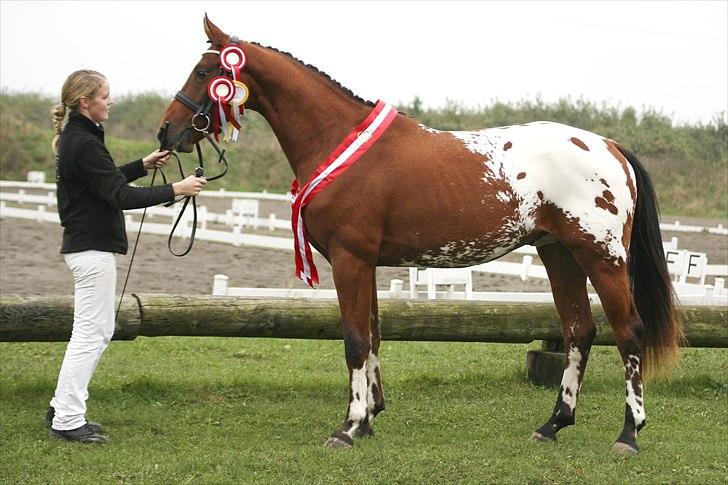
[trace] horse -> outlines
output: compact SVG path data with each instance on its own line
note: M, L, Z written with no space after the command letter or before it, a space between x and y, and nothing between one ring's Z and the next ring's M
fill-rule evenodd
M597 292L613 332L625 371L626 402L623 428L612 448L620 454L638 453L637 434L645 424L643 375L673 362L682 339L681 320L663 251L656 196L649 175L636 156L614 140L567 125L544 121L465 132L435 130L404 114L390 114L390 124L352 165L332 179L326 174L328 185L302 206L299 233L331 264L340 310L349 383L346 418L324 443L327 448L350 448L356 438L373 436L373 420L385 407L379 359L380 335L375 271L377 266L465 267L490 261L526 244L535 245L549 277L556 309L561 320L567 359L552 416L531 435L533 440L552 442L561 428L574 424L577 402L596 329L587 292L587 277ZM220 67L220 51L231 44L241 49L247 61L236 77L248 87L249 96L244 106L265 118L277 138L298 183L321 179L321 162L342 150L341 140L373 137L372 131L362 130L362 120L371 119L376 105L357 96L324 73L280 50L237 39L223 32L204 15L204 28L209 44L159 123L167 124L167 148L189 153L196 143L221 127L210 128L210 79L233 74ZM305 267L301 276L310 283Z

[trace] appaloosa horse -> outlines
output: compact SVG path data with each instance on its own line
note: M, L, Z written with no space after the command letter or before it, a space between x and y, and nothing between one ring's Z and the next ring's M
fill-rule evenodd
M231 44L240 48L247 60L234 79L245 84L250 94L244 106L261 114L271 126L301 187L293 213L297 240L297 274L310 283L315 280L307 240L330 262L339 301L350 384L346 419L325 444L330 447L350 447L354 438L371 435L373 418L385 408L378 356L380 341L375 274L376 266L462 267L493 260L525 244L534 244L547 270L563 331L568 360L551 418L532 435L536 440L553 441L560 428L574 424L576 405L595 329L586 288L587 276L598 293L625 366L626 404L624 427L613 448L622 453L637 453L636 433L645 425L642 377L646 367L657 368L675 356L682 333L661 243L656 198L648 175L636 157L613 140L566 125L544 121L471 132L449 132L432 129L384 105L365 102L321 72L276 49L230 38L205 17L204 26L210 44L161 120L169 123L169 147L188 153L205 132L222 131L218 123L210 123L210 115L232 117L225 90L208 91L213 77L233 78L233 70L220 67L238 62L238 55L223 61L220 52Z

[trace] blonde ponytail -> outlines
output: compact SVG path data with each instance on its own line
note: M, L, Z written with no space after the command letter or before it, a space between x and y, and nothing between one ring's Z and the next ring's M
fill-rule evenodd
M56 131L56 135L53 139L51 147L54 153L57 153L58 144L59 136L63 128L65 118L66 114L66 107L65 103L61 102L54 106L51 110L52 117L52 122L54 127Z
M66 80L63 85L61 95L61 102L57 104L51 109L52 121L54 127L56 131L56 135L53 140L52 147L54 153L57 153L59 135L62 131L67 111L77 111L81 97L93 98L106 81L106 77L102 74L96 71L83 69L73 72Z

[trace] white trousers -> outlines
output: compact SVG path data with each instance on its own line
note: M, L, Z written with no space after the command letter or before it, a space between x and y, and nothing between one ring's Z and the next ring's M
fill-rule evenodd
M71 336L60 371L55 394L50 404L55 410L52 427L57 430L69 430L78 428L86 423L86 401L88 397L88 386L96 367L114 332L115 314L116 261L114 253L92 250L64 255L66 263L73 273L75 287L74 296L74 322Z

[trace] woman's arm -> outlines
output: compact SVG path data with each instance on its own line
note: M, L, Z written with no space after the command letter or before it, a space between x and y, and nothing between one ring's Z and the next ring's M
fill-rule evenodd
M170 151L157 149L145 157L121 166L119 168L126 177L127 182L131 182L146 175L148 170L155 168L161 168L166 164L170 156Z
M175 196L172 184L161 185L150 187L132 187L128 185L127 176L134 175L144 167L140 163L134 167L128 167L137 163L128 164L120 168L116 167L107 149L100 143L90 141L80 146L76 156L76 162L79 168L85 176L91 191L114 207L123 210L147 207L171 200Z
M118 167L124 175L127 182L131 182L140 178L147 175L147 170L143 163L143 159L138 159L134 161Z

